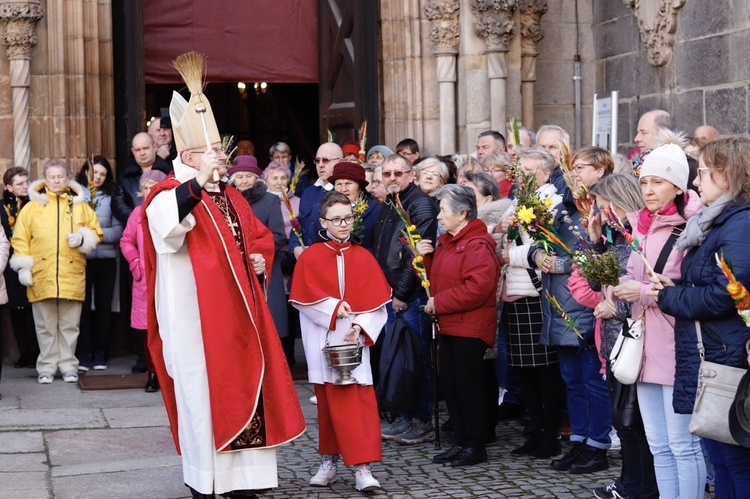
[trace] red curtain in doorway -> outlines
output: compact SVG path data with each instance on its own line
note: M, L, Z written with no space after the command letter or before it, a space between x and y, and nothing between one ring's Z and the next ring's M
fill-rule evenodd
M318 55L317 0L145 0L143 4L144 28L145 75L146 83L181 83L179 75L170 65L170 61L186 51L195 50L207 55L207 82L259 81L297 83L316 83L318 79Z

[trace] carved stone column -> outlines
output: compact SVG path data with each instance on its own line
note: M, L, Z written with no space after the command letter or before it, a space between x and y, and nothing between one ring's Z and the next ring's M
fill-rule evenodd
M522 105L522 121L525 126L534 128L534 85L536 78L536 58L538 54L537 47L538 43L543 37L540 27L541 16L548 11L547 0L518 0L518 8L520 12L521 52L521 83Z
M426 18L431 21L430 38L434 47L433 54L437 56L437 79L439 83L440 99L440 154L453 154L456 150L456 109L455 86L457 78L456 73L456 56L458 52L459 36L460 32L458 20L459 12L459 2L455 0L431 1L425 4L423 11Z
M642 43L647 50L649 63L656 67L666 65L671 59L674 42L674 35L677 29L677 18L678 10L684 6L686 0L658 0L645 2L640 0L623 0L624 4L634 10L634 14L637 19Z
M492 130L503 131L506 121L506 79L508 75L507 62L507 54L509 50L509 44L515 32L515 24L512 19L517 6L517 0L470 0L471 9L479 17L479 21L474 26L476 34L485 39L487 47L487 55L488 75L490 79L491 124Z
M7 48L7 54L9 61L10 83L13 99L14 162L16 166L30 168L29 98L31 49L37 44L37 37L35 33L35 25L43 16L40 0L15 1L11 0L0 0L0 21L5 25L5 32L0 39Z

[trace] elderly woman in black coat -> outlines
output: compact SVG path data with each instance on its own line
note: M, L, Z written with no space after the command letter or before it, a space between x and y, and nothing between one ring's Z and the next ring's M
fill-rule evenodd
M274 235L275 248L274 259L270 279L267 290L267 300L269 308L279 335L283 339L289 337L289 330L286 297L279 256L279 252L288 242L286 235L284 223L280 205L277 197L267 191L267 185L256 177L251 187L241 191L243 195L251 205L253 213ZM234 167L228 170L231 177Z

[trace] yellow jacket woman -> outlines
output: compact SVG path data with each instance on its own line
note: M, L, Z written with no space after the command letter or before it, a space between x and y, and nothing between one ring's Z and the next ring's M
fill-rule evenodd
M65 382L78 382L78 360L74 355L79 332L78 326L82 304L85 297L85 254L91 252L104 236L95 213L85 200L83 187L69 180L70 170L64 162L53 159L44 165L44 179L34 182L29 189L30 201L20 213L15 226L12 241L14 255L11 259L11 268L17 271L20 283L26 286L32 309L40 351L37 361L38 383L51 384L58 367Z
M19 215L12 240L14 255L10 266L19 270L19 277L25 268L31 271L32 284L27 287L29 301L33 302L53 298L83 301L85 296L85 280L86 254L92 251L100 241L103 234L94 211L85 200L83 187L72 180L68 182L68 188L59 193L52 192L46 185L43 178L33 183L29 189L30 202ZM73 248L68 242L71 237L82 242Z

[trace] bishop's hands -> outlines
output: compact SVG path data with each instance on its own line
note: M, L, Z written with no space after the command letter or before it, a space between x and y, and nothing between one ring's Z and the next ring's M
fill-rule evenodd
M261 275L265 272L266 262L264 257L260 254L250 254L249 257L253 270L256 275Z
M208 150L192 153L200 156L198 172L196 179L201 186L204 186L208 182L213 182L214 170L218 173L219 176L226 174L226 156L220 151L213 149L206 149Z

